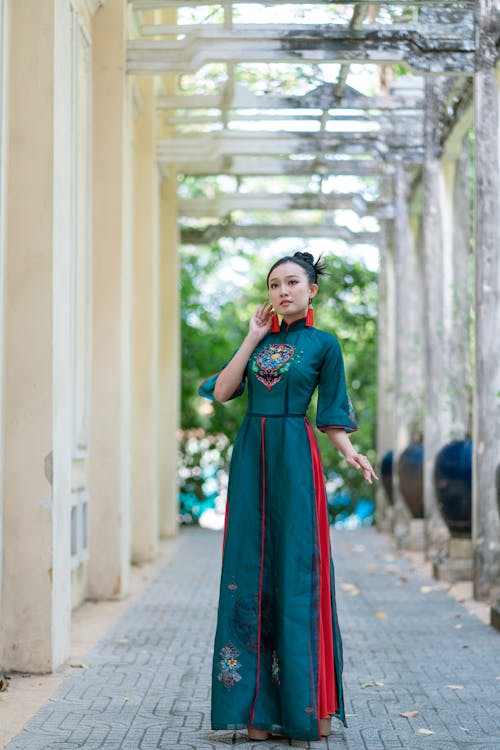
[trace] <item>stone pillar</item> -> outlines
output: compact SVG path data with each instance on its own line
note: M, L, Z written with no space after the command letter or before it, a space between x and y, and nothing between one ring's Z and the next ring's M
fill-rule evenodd
M181 368L180 345L180 283L178 249L179 231L177 221L177 175L174 168L169 167L163 175L160 190L160 279L159 370L159 463L160 495L160 532L163 537L175 534L177 529L178 486L177 479L177 432L180 416L180 372Z
M425 306L425 390L424 443L424 499L426 526L426 551L433 563L444 559L450 535L438 509L434 483L434 464L437 453L447 441L450 430L450 415L448 404L446 376L449 372L449 315L451 311L446 308L447 291L450 270L446 261L443 232L442 177L439 158L441 154L439 117L442 107L439 82L429 79L426 83L426 105L425 120L426 150L423 171L423 189L424 193L422 226L423 234L423 254Z
M381 235L380 266L378 288L378 332L377 383L377 453L379 461L379 477L380 475L380 462L387 452L393 450L394 428L394 406L395 336L395 296L394 253L392 241L384 226ZM392 529L393 517L393 507L389 501L381 482L376 487L377 527L382 531L388 531Z
M133 83L137 88L140 109L135 119L134 136L134 247L133 278L133 367L132 408L132 562L140 562L153 559L157 555L158 539L158 485L156 453L157 449L157 416L155 412L156 381L157 375L153 367L157 360L155 349L157 345L155 317L156 308L157 260L156 202L158 189L154 131L155 123L153 77L136 78Z
M441 402L449 412L449 440L471 438L471 370L470 351L471 345L470 328L472 292L470 157L470 141L468 136L464 137L459 135L459 141L455 147L452 135L446 145L446 157L441 159L441 169L443 186L441 203L443 235L449 239L443 243L447 250L450 279L450 289L442 293L451 297L448 303L450 323L447 331L449 363L445 376L447 382L446 389L441 396ZM472 546L470 538L452 538L448 540L443 557L435 559L434 574L437 578L451 581L472 580Z
M500 262L500 182L499 178L500 150L499 126L500 118L500 69L495 63L497 55L493 19L495 11L493 0L478 0L476 7L477 18L475 96L475 265L476 291L475 324L475 353L476 367L474 393L473 527L474 565L474 596L479 599L500 596L500 524L495 477L500 461Z
M127 28L127 0L108 0L94 15L92 25L93 47L93 143L93 342L91 420L89 453L90 523L89 546L89 597L104 598L122 596L127 592L130 554L130 391L131 325L131 242L129 102L128 83L125 72Z
M8 551L3 560L2 617L0 664L7 670L50 672L64 661L69 653L70 593L71 392L70 352L71 160L70 133L67 125L71 110L71 71L70 3L66 0L18 0L10 5L10 54L9 63L8 144L4 321L4 381L3 400L4 462L2 479L4 506L4 538L8 540Z
M422 442L422 384L423 378L422 303L421 271L416 238L417 230L410 220L410 196L409 175L404 165L400 164L396 167L395 182L395 217L394 221L395 279L395 397L393 482L394 488L394 533L399 544L411 549L423 549L423 520L413 517L400 490L398 475L398 462L401 454L410 443Z
M469 341L468 326L464 324L469 314L469 296L467 292L467 271L470 235L467 209L464 217L457 214L457 161L454 154L442 154L440 117L444 100L441 80L426 81L426 154L423 172L424 203L423 218L423 238L425 290L425 332L426 342L425 375L424 466L424 493L427 553L434 566L435 573L446 575L444 563L449 553L450 534L443 520L438 506L434 478L435 459L441 448L451 440L464 438L467 431L468 401L466 397L466 373ZM466 326L462 329L456 324L460 321Z

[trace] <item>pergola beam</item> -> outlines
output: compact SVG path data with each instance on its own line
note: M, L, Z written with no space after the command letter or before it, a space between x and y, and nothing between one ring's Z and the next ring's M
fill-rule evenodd
M320 175L324 177L344 175L358 177L368 176L377 177L383 177L393 174L395 165L372 159L326 159L323 154L320 162L312 169L310 160L264 157L248 157L220 158L213 161L189 161L176 163L178 172L185 175L196 176L204 176L231 175L239 177L290 176L305 176ZM169 165L169 161L158 154L158 162Z
M256 95L241 84L236 83L233 96L228 105L230 109L237 110L249 109L253 110L300 109L335 109L336 113L339 109L358 110L363 111L370 110L391 111L397 110L408 111L422 111L423 99L423 90L413 90L402 95L393 94L389 95L366 96L346 86L340 101L336 101L336 83L324 83L301 96L286 96ZM157 109L222 109L224 105L223 93L213 94L175 95L157 97Z
M181 229L181 243L186 244L210 244L223 237L251 239L275 239L283 237L312 238L330 238L342 240L352 245L361 244L378 245L379 237L377 233L371 232L353 232L343 226L319 224L297 225L255 224L250 225L218 224L201 229L185 228Z
M440 34L432 37L432 29L422 24L415 28L408 25L357 29L347 29L332 25L279 25L237 24L232 30L211 23L191 31L181 32L186 35L178 40L136 39L128 41L127 68L128 74L180 74L196 71L209 62L241 63L245 62L332 63L347 64L354 63L389 64L406 63L412 70L427 74L474 74L474 49L473 22L447 26L448 37L442 36L442 28L437 27ZM162 26L158 26L155 33L160 35Z
M164 9L191 6L195 7L208 5L229 6L234 4L236 0L218 0L214 2L207 2L207 0L131 0L134 10L147 10ZM410 9L414 7L422 7L451 6L466 9L473 7L474 0L370 0L370 5L377 5L405 7L406 5ZM266 6L304 4L303 0L241 0L240 4L257 4ZM353 5L364 4L367 0L335 0L335 5ZM325 0L308 0L308 5L325 4Z
M325 133L295 133L272 131L257 132L245 131L227 131L176 137L169 139L158 140L157 153L160 160L174 164L205 160L212 161L225 157L243 156L310 155L333 154L371 156L396 161L403 159L408 162L421 163L423 156L422 132L414 132L414 124L411 120L401 134L391 132Z
M376 216L383 214L383 218L389 218L388 214L392 204L386 200L367 200L357 193L338 194L334 193L286 193L252 192L246 193L220 194L212 198L178 199L178 211L180 216L197 218L210 217L224 217L234 211L271 211L276 212L312 210L316 211L331 212L337 210L350 210L360 215L371 215Z

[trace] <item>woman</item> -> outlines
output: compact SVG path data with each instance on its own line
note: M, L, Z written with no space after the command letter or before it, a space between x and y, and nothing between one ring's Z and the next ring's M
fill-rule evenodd
M342 354L336 337L314 328L311 302L318 290L318 278L325 269L310 253L295 253L274 263L267 278L270 303L259 306L250 321L248 334L229 363L200 386L200 395L223 402L240 395L248 382L248 410L234 445L229 480L218 618L213 664L212 729L248 729L249 739L265 740L273 733L310 741L329 734L332 714L345 722L342 682L342 644L336 615L333 566L331 558L325 488L317 441L305 414L317 385L318 391L317 426L343 454L349 465L362 471L368 483L377 478L367 458L356 452L347 434L358 429L346 388Z

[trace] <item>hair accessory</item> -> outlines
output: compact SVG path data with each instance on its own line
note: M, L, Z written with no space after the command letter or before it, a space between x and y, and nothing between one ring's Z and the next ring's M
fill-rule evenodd
M305 327L313 327L314 325L314 312L312 302L310 298L306 317Z
M274 333L278 333L280 330L280 326L278 316L275 312L272 316L271 323L271 332Z

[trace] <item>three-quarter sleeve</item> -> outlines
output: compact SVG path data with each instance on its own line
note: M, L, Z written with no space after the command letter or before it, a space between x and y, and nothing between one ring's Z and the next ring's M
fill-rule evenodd
M227 365L232 360L228 360L219 371L210 376L200 384L198 391L199 395L210 400L215 400L214 393L215 384L220 373ZM241 383L228 400L231 400L243 394L245 386L246 370ZM238 350L235 350L231 358L232 359Z
M320 372L318 384L317 426L319 430L324 431L330 428L344 429L348 434L358 429L353 407L347 391L343 358L339 342L335 337L329 336L325 350L325 354Z

